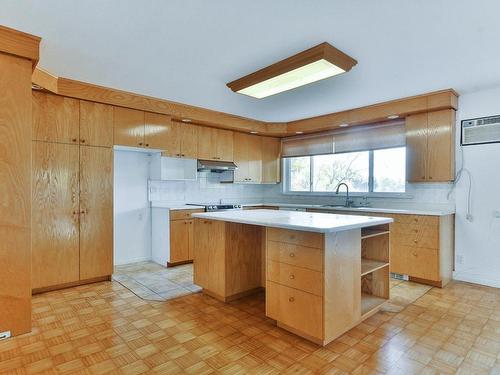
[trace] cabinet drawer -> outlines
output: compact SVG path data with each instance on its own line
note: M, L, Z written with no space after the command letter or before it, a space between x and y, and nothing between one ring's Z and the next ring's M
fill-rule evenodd
M391 272L406 274L415 277L429 280L440 281L439 262L439 252L436 250L424 248L419 248L404 246L398 246L394 251L394 257L391 253Z
M267 228L267 236L268 240L306 246L316 248L323 249L323 234L319 233L306 232L276 228Z
M323 270L323 250L319 249L280 242L272 241L267 240L267 259L288 264L322 272Z
M396 223L411 224L417 224L436 225L436 227L439 223L439 217L435 216L415 215L403 215L397 214L399 215L392 215L393 218Z
M267 260L267 278L271 281L284 285L320 296L323 296L323 273L316 271L270 260Z
M271 318L316 338L323 339L323 313L322 298L306 292L280 285L268 280L266 291L266 315Z
M437 250L439 249L439 238L434 236L427 236L422 233L394 233L392 237L392 243L394 247L402 246L406 246L418 248L425 248Z
M170 220L181 220L190 219L193 213L197 213L204 212L204 210L202 209L195 209L191 210L170 210Z
M426 237L439 238L439 226L423 224L413 223L408 224L402 223L398 223L393 225L392 230L393 233L398 235L403 234L419 234Z

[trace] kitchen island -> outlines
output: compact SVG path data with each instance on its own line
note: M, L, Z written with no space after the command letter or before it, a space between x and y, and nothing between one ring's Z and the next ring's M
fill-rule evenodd
M219 300L227 302L266 288L266 315L275 320L280 327L321 345L325 345L376 312L389 297L389 274L390 224L393 220L389 218L268 210L234 211L194 213L194 282L203 288L203 292Z

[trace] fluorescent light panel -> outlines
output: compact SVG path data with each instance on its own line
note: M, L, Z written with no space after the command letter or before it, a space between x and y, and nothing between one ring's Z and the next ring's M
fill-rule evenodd
M346 71L324 59L319 60L290 71L237 91L239 93L260 99L266 97L302 86L314 82L340 74Z

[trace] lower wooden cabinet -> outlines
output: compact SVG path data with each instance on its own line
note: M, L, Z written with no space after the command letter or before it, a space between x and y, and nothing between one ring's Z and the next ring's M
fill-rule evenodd
M202 208L195 210L170 210L169 214L170 218L170 251L168 263L169 267L174 265L189 262L193 260L193 250L194 246L193 231L194 224L191 215L196 212L203 212Z
M108 148L33 141L32 146L32 271L32 289L36 291L61 286L86 280L111 276L113 268L113 150Z

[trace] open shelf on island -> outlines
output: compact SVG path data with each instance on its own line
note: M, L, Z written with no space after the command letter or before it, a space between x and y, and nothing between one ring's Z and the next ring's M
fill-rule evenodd
M363 319L363 316L370 313L375 309L379 307L388 300L389 299L387 299L370 294L362 293L361 298L361 315Z
M385 229L373 228L368 227L370 228L363 228L362 230L361 237L362 239L369 238L376 236L384 235L389 234L389 230Z
M389 266L389 262L380 261L368 259L361 259L361 276L368 274L384 267Z

